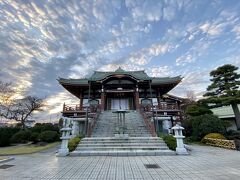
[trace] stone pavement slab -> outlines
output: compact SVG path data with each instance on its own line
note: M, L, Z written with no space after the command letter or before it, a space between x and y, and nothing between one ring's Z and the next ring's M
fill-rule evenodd
M161 179L214 179L219 180L223 179L240 180L240 152L231 150L222 149L214 147L202 146L192 146L192 151L190 156L147 156L125 157L107 157L103 156L85 157L57 157L50 153L39 153L28 155L15 156L15 160L5 163L14 166L7 169L0 169L0 179L3 180L35 180L39 179L58 180L71 179L75 180L79 179L83 180L86 179L91 180L95 179L124 180L145 179L149 180L154 179L158 180ZM145 164L157 164L160 168L146 168Z

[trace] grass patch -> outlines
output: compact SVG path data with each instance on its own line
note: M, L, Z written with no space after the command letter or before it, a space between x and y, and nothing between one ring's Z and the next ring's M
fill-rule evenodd
M44 146L34 145L33 144L13 147L8 147L0 148L0 155L12 155L29 154L34 153L44 150L55 147L56 146L60 144L60 142L53 142L55 143L50 143Z
M2 156L2 158L0 155L0 160L3 160L7 158L7 157Z

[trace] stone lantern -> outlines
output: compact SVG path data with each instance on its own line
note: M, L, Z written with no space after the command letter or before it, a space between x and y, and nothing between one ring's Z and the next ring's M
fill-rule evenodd
M175 133L174 137L176 138L177 145L176 149L176 153L179 155L185 155L189 154L184 146L183 140L185 137L184 135L183 137L182 130L183 130L185 129L178 124L175 125L175 126L170 129L174 130L174 135Z
M71 122L69 118L64 117L63 120L63 127L60 131L62 132L62 135L60 139L62 140L61 146L59 150L58 151L57 157L58 156L67 156L69 153L68 144L68 140L72 138L71 137L70 134L72 130L71 126Z

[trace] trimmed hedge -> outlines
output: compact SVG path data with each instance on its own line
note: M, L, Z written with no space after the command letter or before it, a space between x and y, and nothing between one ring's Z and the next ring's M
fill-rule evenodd
M31 142L36 143L40 141L39 134L40 136L40 133L34 132L32 132L30 137L30 141L33 141Z
M167 136L163 136L163 139L169 148L170 149L175 151L177 146L176 139L177 138L175 138L171 135L165 135Z
M1 127L0 130L0 147L9 146L11 142L11 137L20 130L20 128L14 127Z
M193 127L192 139L199 140L201 140L205 135L213 132L218 133L224 133L225 129L223 122L216 116L210 114L206 114L206 115L197 116L193 117L191 117L190 121L192 121L192 129Z
M235 130L231 130L227 132L226 135L227 139L234 140L240 140L240 131L238 130L239 131Z
M11 142L14 143L25 143L29 141L30 140L31 132L32 131L26 130L20 130L20 131L14 134L11 138Z
M210 133L206 135L205 134L204 138L208 138L219 139L226 139L222 134L218 133Z
M31 131L34 132L40 133L46 131L54 131L59 132L59 128L57 124L54 124L54 125L51 123L37 123L34 125L35 126L31 128Z
M59 140L59 134L55 131L45 131L41 133L38 137L40 140L40 141L47 142L54 142Z
M68 143L68 145L69 151L74 151L76 148L81 139L79 137L75 137L75 138L70 139Z

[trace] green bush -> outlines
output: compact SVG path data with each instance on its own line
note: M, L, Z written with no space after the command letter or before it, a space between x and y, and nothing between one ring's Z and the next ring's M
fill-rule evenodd
M218 133L210 133L206 135L202 138L201 142L204 143L206 143L206 138L219 139L226 139L222 134Z
M59 128L57 124L47 123L36 123L34 127L31 128L31 131L34 132L40 133L46 131L54 131L59 132Z
M59 134L57 132L53 131L45 131L43 132L37 137L41 140L39 141L48 142L54 142L59 140Z
M208 138L219 139L226 139L222 134L218 133L210 133L206 135L205 134L204 138Z
M32 132L30 137L30 141L33 141L31 142L36 143L40 141L39 137L40 133L34 132Z
M0 130L0 147L9 146L11 142L11 137L20 130L20 128L12 127L1 127Z
M68 143L68 145L69 151L74 151L76 148L81 139L79 137L75 137L75 138L70 139Z
M213 115L209 114L199 116L191 117L192 126L193 130L192 134L192 138L196 140L201 140L205 135L213 132L218 133L219 133L223 134L225 130L223 122L217 117Z
M20 131L14 134L11 138L11 142L14 143L25 143L29 141L30 140L31 132L32 131L26 130L20 130Z
M240 140L240 131L232 130L231 130L227 132L226 135L227 139L232 140Z
M183 120L182 125L185 129L183 132L186 137L190 137L191 136L193 131L191 119L187 118Z
M176 139L171 135L165 135L167 136L163 136L163 139L169 148L170 149L175 151L177 146L176 141Z

